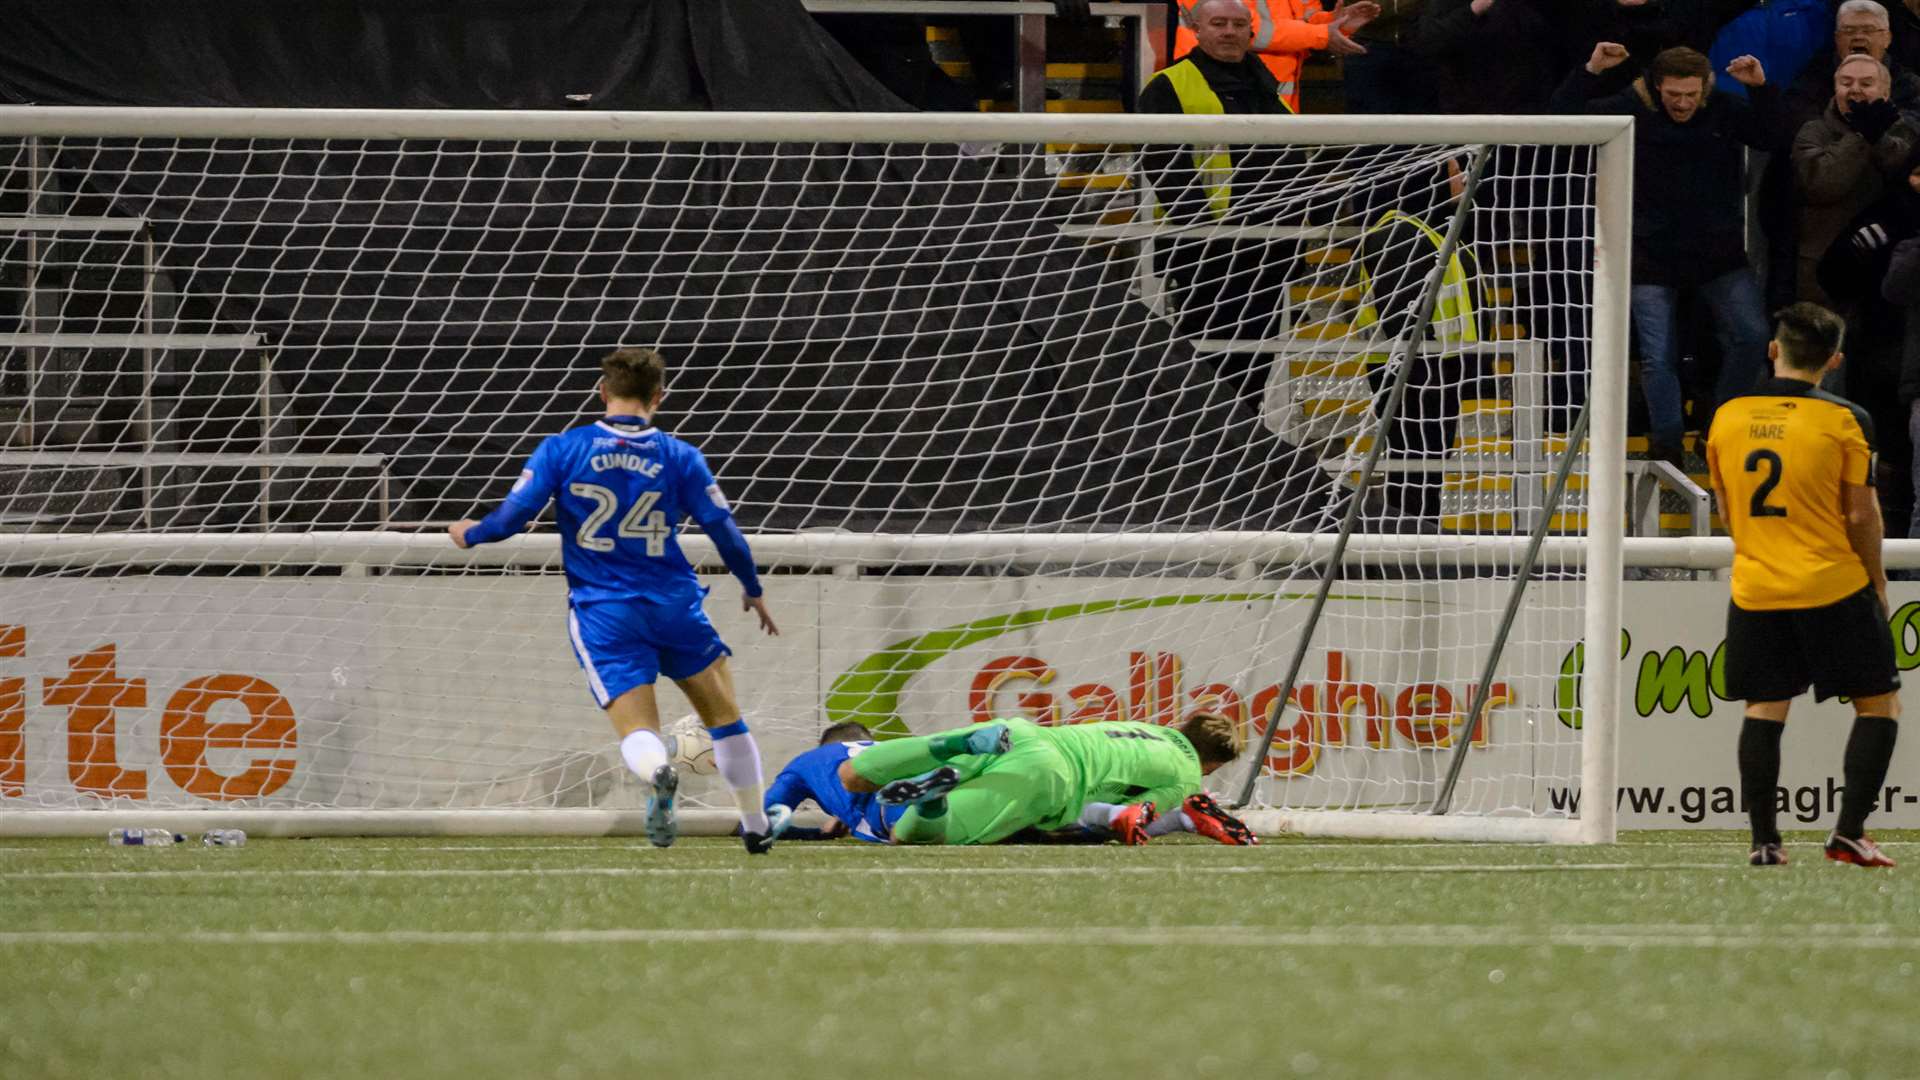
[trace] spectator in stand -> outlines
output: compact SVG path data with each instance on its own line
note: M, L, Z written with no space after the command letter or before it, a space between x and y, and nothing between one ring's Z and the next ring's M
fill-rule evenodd
M1856 55L1864 55L1886 64L1890 73L1889 98L1900 109L1920 109L1920 75L1900 64L1890 54L1891 35L1889 14L1886 8L1874 0L1848 0L1840 6L1836 19L1832 52L1815 57L1788 89L1785 100L1790 122L1796 130L1823 114L1833 99L1835 74L1841 61Z
M1819 116L1832 96L1834 0L1774 0L1753 6L1722 29L1710 50L1710 59L1716 66L1744 54L1758 55L1774 84L1786 87L1787 130L1792 133ZM1752 209L1755 232L1748 237L1763 270L1768 309L1782 309L1795 301L1799 293L1798 199L1790 155L1759 155L1749 176L1749 183L1758 182ZM1727 89L1745 99L1744 88L1734 84Z
M1565 65L1560 54L1561 27L1548 0L1430 0L1421 16L1413 47L1433 64L1440 110L1451 114L1536 114L1543 111Z
M1623 89L1641 73L1636 57L1650 58L1670 47L1684 46L1706 52L1723 27L1752 7L1754 0L1582 0L1579 7L1568 19L1569 31L1564 40L1568 58L1585 58L1599 41L1619 42L1629 50L1629 61L1609 71L1602 92L1611 93Z
M1180 114L1274 115L1291 113L1284 88L1253 50L1255 16L1244 0L1195 0L1188 15L1195 30L1191 46L1150 79L1139 96L1139 113ZM1212 166L1201 164L1204 148L1191 148L1197 171L1190 169L1184 182L1154 184L1163 207L1182 206L1190 196L1198 205L1211 201L1216 194L1206 185ZM1223 205L1228 193L1218 192ZM1177 155L1175 165L1186 159Z
M1750 90L1748 103L1716 89L1707 57L1684 46L1661 52L1626 91L1595 99L1607 71L1629 60L1625 46L1605 41L1596 46L1586 65L1572 72L1553 97L1558 112L1634 116L1635 180L1631 314L1642 366L1642 383L1652 423L1651 451L1660 459L1680 464L1685 430L1677 310L1681 290L1692 291L1709 310L1722 348L1722 363L1715 404L1749 389L1767 370L1766 346L1770 333L1759 282L1745 259L1743 147L1784 152L1788 136L1781 118L1779 90L1767 84L1764 68L1753 56L1737 57L1725 72Z
M1711 65L1718 69L1740 55L1752 55L1761 60L1772 84L1789 90L1814 61L1827 57L1822 63L1831 65L1830 44L1835 23L1833 7L1838 0L1769 0L1765 3L1750 3L1719 29L1707 51ZM1735 83L1722 88L1727 92L1745 101L1746 89ZM1814 112L1821 106L1824 92L1816 89Z
M1819 287L1817 269L1826 251L1854 217L1881 198L1887 178L1900 179L1906 162L1920 139L1920 117L1902 113L1889 98L1891 76L1885 64L1863 53L1844 58L1834 73L1830 99L1823 114L1800 128L1793 145L1792 160L1801 206L1798 235L1798 298L1834 308L1837 300ZM1856 355L1854 346L1849 348L1849 361Z
M1911 147L1881 197L1849 223L1818 264L1818 280L1825 293L1833 298L1848 324L1846 358L1842 370L1844 395L1869 411L1876 427L1881 469L1879 488L1887 510L1888 536L1907 535L1914 505L1910 477L1913 470L1912 405L1920 389L1920 355L1909 345L1920 325L1914 314L1920 294L1914 238L1920 237L1920 147Z
M1916 162L1905 183L1898 186L1887 199L1898 204L1887 215L1891 223L1881 225L1877 239L1892 252L1881 285L1881 298L1898 309L1903 322L1901 355L1895 396L1908 420L1904 426L1909 464L1906 478L1894 481L1910 501L1907 537L1920 536L1920 459L1913 456L1913 448L1920 439L1920 160ZM1889 524L1901 524L1890 515Z
M1364 51L1344 56L1341 67L1347 111L1357 114L1426 114L1438 111L1438 101L1430 71L1411 46L1425 0L1382 0L1382 14L1351 35Z
M1275 256L1274 245L1225 237L1176 235L1160 251L1159 270L1167 279L1182 333L1205 338L1259 338L1267 336L1284 288L1289 259ZM1160 114L1290 115L1291 111L1273 73L1252 51L1254 15L1242 0L1196 0L1189 15L1197 32L1194 47L1154 76L1139 94L1138 112ZM1259 212L1263 189L1284 184L1282 150L1217 145L1145 147L1141 163L1162 219L1176 226L1207 226L1235 217L1243 221ZM1253 353L1229 353L1218 355L1215 366L1235 397L1258 401L1267 367Z
M1889 53L1906 70L1920 70L1920 0L1901 0L1890 8L1892 38Z
M1272 74L1290 111L1300 111L1300 73L1311 51L1324 51L1337 56L1353 56L1367 51L1351 37L1380 14L1380 5L1372 0L1362 0L1349 6L1341 0L1330 10L1323 10L1323 0L1242 0L1251 20L1249 49ZM1180 13L1173 54L1176 58L1191 54L1199 42L1196 32L1198 12L1210 0L1177 0Z

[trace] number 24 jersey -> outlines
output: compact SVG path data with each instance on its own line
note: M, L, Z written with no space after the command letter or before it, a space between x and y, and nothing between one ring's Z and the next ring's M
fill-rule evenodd
M1721 514L1736 542L1731 595L1735 604L1748 611L1825 607L1868 585L1866 569L1848 541L1841 485L1871 485L1874 468L1872 422L1862 408L1798 379L1770 378L1745 395L1731 399L1717 411L1710 430L1706 458L1716 486L1727 495Z
M642 599L663 603L695 601L704 593L678 542L678 525L687 517L711 527L732 514L701 452L638 418L612 417L545 439L536 450L508 499L542 506L553 498L572 600Z

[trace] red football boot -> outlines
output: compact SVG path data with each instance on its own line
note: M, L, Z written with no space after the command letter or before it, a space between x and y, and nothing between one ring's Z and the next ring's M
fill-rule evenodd
M1154 822L1158 816L1155 806L1151 801L1126 806L1112 816L1108 827L1122 844L1128 846L1145 845L1150 839L1146 832L1146 827Z
M1183 808L1197 834L1230 846L1256 846L1259 842L1257 836L1241 821L1225 811L1204 791L1186 799Z
M1888 868L1896 866L1895 861L1885 854L1874 841L1865 836L1855 839L1844 838L1835 833L1829 837L1825 847L1825 858L1842 863L1847 863L1867 868L1883 867Z

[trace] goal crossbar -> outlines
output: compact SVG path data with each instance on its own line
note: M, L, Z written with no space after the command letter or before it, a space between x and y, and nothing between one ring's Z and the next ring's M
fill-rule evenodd
M730 143L781 142L1044 143L1065 141L1127 143L1173 142L1274 143L1315 146L1373 143L1415 146L1466 144L1597 145L1615 142L1632 130L1629 118L1470 116L1455 117L1241 116L1165 117L1144 115L900 114L738 112L533 112L490 110L397 110L0 106L0 133L13 136L134 137L156 135L185 138L414 139Z

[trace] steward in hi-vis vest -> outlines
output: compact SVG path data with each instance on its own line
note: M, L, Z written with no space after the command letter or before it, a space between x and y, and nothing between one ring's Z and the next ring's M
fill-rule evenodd
M1461 249L1457 248L1450 258L1441 280L1431 324L1437 340L1447 345L1471 345L1480 341L1472 295L1472 282L1462 259ZM1391 210L1379 217L1368 231L1363 247L1373 247L1369 242L1386 234L1397 238L1392 246L1405 247L1398 238L1413 234L1431 244L1436 256L1444 244L1444 236L1418 217L1398 210ZM1363 301L1355 323L1356 331L1380 322L1379 308L1382 298L1376 294L1374 279L1366 267L1367 259L1363 258L1360 273ZM1431 266L1424 251L1403 251L1395 260L1398 265L1419 270L1410 277L1415 286L1423 284Z
M1300 75L1309 52L1328 49L1331 25L1337 18L1331 11L1323 11L1320 0L1244 0L1251 22L1250 51L1275 78L1278 91L1291 111L1298 112ZM1195 11L1204 0L1178 0L1180 10L1173 55L1191 54L1200 42L1193 26Z
M1154 76L1140 94L1140 113L1200 115L1290 115L1292 110L1286 104L1271 73L1250 55L1230 64L1196 50ZM1235 148L1220 144L1194 145L1175 153L1149 154L1149 178L1162 212L1179 208L1175 215L1191 219L1203 211L1215 221L1226 216L1231 206L1234 173L1237 163ZM1255 152L1262 159L1273 155ZM1244 147L1239 157L1248 157Z
M1488 358L1470 349L1482 340L1475 315L1473 260L1463 245L1452 253L1443 271L1429 324L1412 335L1416 343L1427 340L1429 330L1439 349L1416 348L1408 359L1413 368L1399 416L1387 432L1388 448L1396 456L1428 456L1448 453L1459 425L1462 391L1490 372ZM1444 235L1416 213L1394 208L1375 218L1357 241L1353 283L1361 288L1360 306L1352 322L1356 338L1395 341L1411 330L1419 296L1444 245ZM1403 511L1436 513L1441 473L1409 476L1400 496ZM1369 365L1369 380L1378 390L1388 372L1388 352L1355 357ZM1457 207L1443 200L1425 206L1415 197L1414 206L1440 222Z
M1294 174L1303 159L1283 146L1269 145L1161 145L1142 148L1142 173L1154 201L1156 219L1168 227L1163 243L1156 241L1154 257L1183 334L1200 338L1263 339L1271 335L1284 295L1284 283L1295 252L1255 234L1242 235L1241 226L1259 226L1287 213L1301 178ZM1273 75L1249 49L1254 36L1252 13L1243 3L1209 0L1192 5L1196 32L1193 48L1151 79L1139 98L1140 113L1287 117L1292 111ZM1267 365L1252 352L1229 350L1215 355L1213 365L1236 396L1256 397Z

